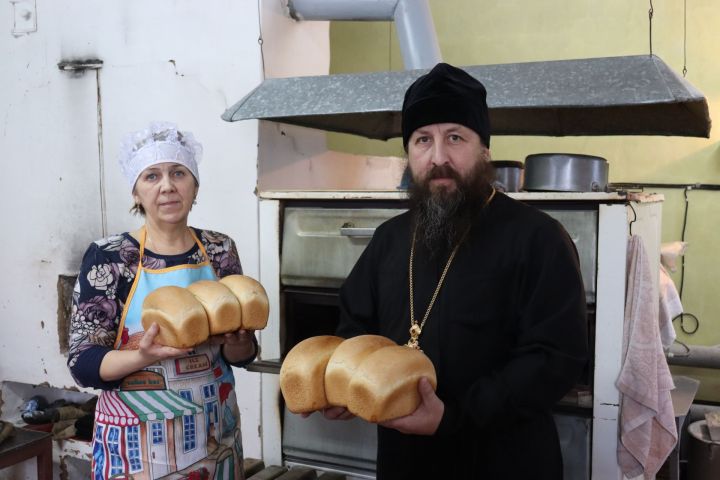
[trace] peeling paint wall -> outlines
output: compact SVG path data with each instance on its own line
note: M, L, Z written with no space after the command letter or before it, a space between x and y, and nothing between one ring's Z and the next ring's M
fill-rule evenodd
M121 136L154 120L169 120L194 133L204 146L199 197L189 219L192 225L225 232L235 238L246 275L258 276L257 200L256 195L258 122L226 123L219 115L262 81L264 70L278 74L328 73L328 25L301 25L284 16L281 2L248 0L198 2L187 0L158 0L151 2L120 0L19 0L0 3L0 136L3 239L0 262L4 268L0 280L0 380L74 389L60 345L58 286L59 276L76 274L83 254L90 242L105 235L138 228L142 220L129 214L132 198L115 160ZM259 457L259 375L236 370L246 455ZM58 63L91 61L97 67L85 70L60 70ZM260 45L260 11L263 17L265 70Z

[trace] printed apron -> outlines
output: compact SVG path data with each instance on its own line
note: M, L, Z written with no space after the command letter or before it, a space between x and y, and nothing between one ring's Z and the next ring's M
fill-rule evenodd
M152 479L225 480L243 480L242 462L243 456L240 429L240 418L234 391L234 378L231 368L220 357L220 346L211 346L207 341L184 356L163 360L125 377L117 390L102 391L96 407L92 466L93 480L118 479L148 480ZM115 345L116 349L137 349L144 332L141 322L141 309L144 298L156 288L169 285L184 287L198 280L217 279L202 243L190 230L205 260L199 264L187 264L161 269L153 269L143 266L146 233L144 229L141 234L138 269L124 309Z

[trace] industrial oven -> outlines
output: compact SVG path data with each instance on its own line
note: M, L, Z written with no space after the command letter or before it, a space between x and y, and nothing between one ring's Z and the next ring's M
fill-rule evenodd
M333 334L339 319L338 289L371 238L375 228L386 220L405 211L407 207L404 192L357 193L327 192L276 192L266 194L269 198L261 200L261 279L280 309L272 319L277 321L262 333L263 359L252 367L268 378L267 384L275 384L282 358L298 342L311 336ZM320 469L347 473L349 478L374 478L376 437L375 426L358 419L347 421L327 421L319 413L304 419L283 409L281 396L277 393L272 406L264 396L263 415L263 444L281 458L283 463L313 466ZM561 222L577 247L586 291L591 350L596 346L596 313L598 302L598 254L603 250L601 234L605 207L613 206L624 212L627 199L616 194L521 193L512 195L541 209ZM596 354L592 351L591 359L582 379L573 391L557 405L555 417L561 441L567 478L591 478L593 446L593 414L596 367Z

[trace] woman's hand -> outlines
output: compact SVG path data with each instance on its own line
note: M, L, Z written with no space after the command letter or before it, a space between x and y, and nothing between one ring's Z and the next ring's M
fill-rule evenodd
M103 357L99 370L100 376L104 381L111 381L120 380L130 374L140 370L160 360L184 355L190 352L190 348L183 349L166 346L155 343L155 339L159 333L159 326L154 322L143 336L138 345L138 350L112 350Z
M222 345L223 350L223 354L228 362L233 363L238 363L248 359L256 353L255 349L254 334L254 330L247 330L241 329L236 331L218 335L212 335L209 340L212 345Z
M158 361L187 354L193 349L187 348L177 348L156 343L154 342L160 331L158 324L154 322L143 336L138 345L138 351L143 359L147 359L147 363L142 368Z
M427 378L422 377L418 383L418 391L421 396L421 403L412 414L383 422L379 424L385 427L394 429L406 434L427 435L431 435L436 432L444 413L444 404L436 394Z

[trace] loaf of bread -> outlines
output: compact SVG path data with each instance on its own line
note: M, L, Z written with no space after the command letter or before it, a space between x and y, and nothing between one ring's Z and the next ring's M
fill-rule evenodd
M249 330L260 330L266 327L269 315L269 301L264 288L258 281L250 277L242 275L229 275L221 279L220 282L227 286L239 300L242 312L242 328Z
M347 407L350 412L370 422L376 423L408 415L415 411L421 400L418 391L418 382L421 377L426 376L435 389L437 382L434 366L428 357L420 351L404 346L387 346L379 349L368 355L359 366L349 382L347 394Z
M300 342L289 351L282 364L279 378L281 391L287 408L294 413L312 412L329 406L325 392L325 370L332 353L343 340L341 337L324 335L309 338Z
M377 335L361 335L343 341L335 350L329 360L325 373L325 389L328 402L335 406L347 406L348 401L347 396L349 383L359 366L367 356L381 348L397 344L388 338Z
M187 288L203 306L206 312L208 320L209 335L216 335L239 330L241 327L241 307L238 299L227 286L220 282L209 280L201 280L191 284Z
M203 306L188 289L175 286L163 286L153 291L146 296L142 304L141 322L145 330L149 329L153 322L157 323L159 327L159 333L155 340L156 343L177 348L188 348L199 344L207 340L209 335L209 329L207 315Z

